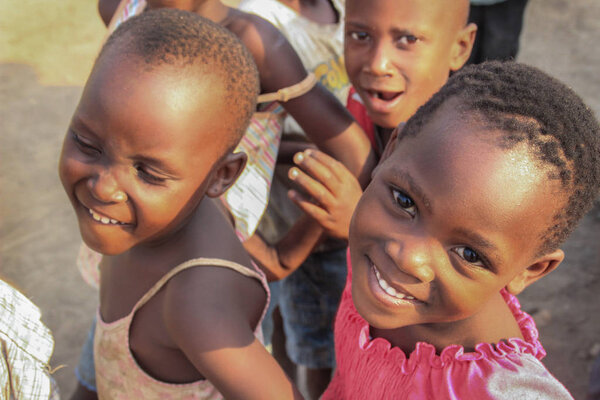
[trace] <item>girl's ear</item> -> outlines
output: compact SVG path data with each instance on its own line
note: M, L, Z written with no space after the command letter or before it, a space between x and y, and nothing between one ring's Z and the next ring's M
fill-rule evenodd
M237 179L245 167L247 159L247 155L242 152L237 152L235 153L230 153L223 158L220 162L219 165L215 171L206 192L207 196L215 198L223 194Z
M525 269L512 279L506 286L507 291L512 294L516 295L523 291L529 285L546 275L557 267L564 260L564 253L560 248L550 253L545 255Z
M469 23L459 32L452 47L450 61L450 70L454 72L460 69L468 60L471 54L475 39L477 30L477 26L473 23Z

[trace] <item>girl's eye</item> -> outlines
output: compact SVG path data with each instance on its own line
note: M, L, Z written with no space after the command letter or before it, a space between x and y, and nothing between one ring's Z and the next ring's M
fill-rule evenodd
M401 191L396 189L392 189L392 193L395 201L401 208L412 216L415 216L417 211L416 206L413 200L408 195Z
M413 44L417 42L418 40L418 38L416 36L412 35L402 35L398 40L399 45L404 46L408 46Z
M135 166L135 168L139 177L140 177L145 181L151 184L159 185L163 183L166 179L155 175L147 170L146 170L144 166L140 164L139 164Z
M349 32L349 34L350 38L356 41L366 41L369 37L369 36L366 32L360 31L351 31L353 32Z
M76 133L72 133L73 140L74 140L78 148L84 153L90 155L98 155L102 153L102 151L96 147L89 143L88 143L78 135Z
M462 258L466 261L472 264L480 266L485 266L482 259L476 251L466 246L463 246L455 248L455 252Z

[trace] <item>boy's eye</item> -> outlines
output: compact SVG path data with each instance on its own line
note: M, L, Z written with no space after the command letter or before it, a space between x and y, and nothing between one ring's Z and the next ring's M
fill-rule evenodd
M87 142L81 137L77 134L73 132L72 135L73 139L75 142L77 146L84 154L91 155L98 155L102 153L102 151L93 145Z
M417 42L418 40L418 38L416 36L412 35L402 35L398 40L398 44L402 46L408 46L413 44Z
M392 189L392 194L395 201L401 208L412 216L416 215L416 206L412 198L405 193L401 191L396 189Z
M141 164L134 165L138 175L138 176L148 183L158 185L163 183L166 179L155 175L147 170L145 166Z
M479 255L476 251L470 248L465 246L461 246L454 249L457 254L466 261L472 264L484 267L483 261Z
M366 41L369 37L369 36L366 32L360 31L350 31L349 34L350 38L356 41Z

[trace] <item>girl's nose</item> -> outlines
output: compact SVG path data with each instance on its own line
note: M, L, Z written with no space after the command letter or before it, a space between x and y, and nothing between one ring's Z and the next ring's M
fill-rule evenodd
M412 237L401 241L399 240L388 241L386 245L386 252L394 261L398 269L422 283L428 283L434 280L435 276L434 268L435 260L433 254L432 244L426 239L421 237Z
M373 75L378 76L387 76L393 74L393 67L392 62L390 56L390 50L385 43L377 43L373 49L371 56L367 62L366 66L367 71Z
M126 193L119 187L118 182L111 171L101 171L96 177L88 179L87 185L93 197L100 202L109 203L115 203L126 202L128 198Z

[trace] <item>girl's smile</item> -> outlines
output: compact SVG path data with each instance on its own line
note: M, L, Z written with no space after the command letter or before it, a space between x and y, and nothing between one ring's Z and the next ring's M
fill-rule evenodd
M370 259L371 269L369 276L369 286L376 296L380 297L381 301L386 302L392 301L393 305L414 304L423 303L410 294L407 290L395 284L390 281L386 280L375 264L374 265Z

